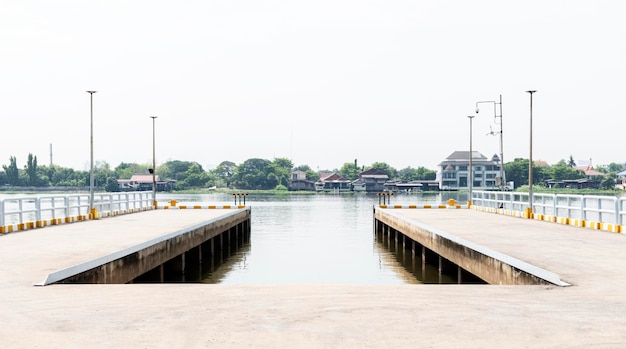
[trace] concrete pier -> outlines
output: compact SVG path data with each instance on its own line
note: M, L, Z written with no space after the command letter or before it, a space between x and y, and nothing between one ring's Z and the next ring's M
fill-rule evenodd
M559 286L568 286L569 284L560 280L557 274L497 251L445 231L412 219L407 215L408 211L393 209L377 209L375 213L375 232L394 239L402 245L402 249L406 248L407 241L412 244L412 250L419 248L419 258L425 263L427 251L435 253L440 272L443 268L451 269L448 264L457 266L458 280L465 272L473 275L490 284L503 285L538 285L553 284Z
M66 225L73 230L62 234L53 227L0 236L0 341L5 348L383 348L621 348L626 346L626 264L623 257L626 250L626 237L621 234L480 212L465 210L403 210L395 213L552 272L571 285L567 287L550 285L235 285L179 284L54 284L44 287L32 286L51 272L95 257L91 245L113 252L146 240L146 232L129 235L125 245L118 245L119 237L108 236L95 228L97 224L114 224L105 220ZM119 218L141 221L154 236L167 230L164 226L167 219L151 219L147 212ZM185 227L182 219L169 222ZM211 212L190 210L190 214Z
M12 254L16 257L13 268L21 270L22 277L29 276L35 285L43 286L55 283L127 283L138 277L155 269L166 267L184 272L186 254L197 261L201 260L203 247L208 258L215 252L215 239L219 251L226 249L233 239L241 239L250 234L250 208L243 209L197 209L155 210L34 230L12 233L2 237L0 248L5 256Z

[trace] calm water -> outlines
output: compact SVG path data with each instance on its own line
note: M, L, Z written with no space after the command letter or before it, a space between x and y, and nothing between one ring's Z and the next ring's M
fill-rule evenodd
M225 284L407 284L422 283L422 266L404 256L400 250L398 254L376 238L373 229L373 206L379 203L377 196L363 194L271 195L260 195L252 194L246 197L246 204L252 208L251 241L211 272L204 273L203 282ZM156 195L160 202L172 199L187 203L235 204L234 198L227 194L187 195L160 194ZM428 194L394 195L391 199L391 204L441 203L450 198L459 199L456 193ZM436 270L430 270L425 275L437 275Z

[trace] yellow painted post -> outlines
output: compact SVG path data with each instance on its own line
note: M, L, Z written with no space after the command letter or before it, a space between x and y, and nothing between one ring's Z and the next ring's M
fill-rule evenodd
M525 218L532 219L533 217L532 208L526 208L525 211Z

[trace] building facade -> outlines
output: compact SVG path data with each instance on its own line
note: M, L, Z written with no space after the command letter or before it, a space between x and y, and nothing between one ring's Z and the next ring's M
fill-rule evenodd
M460 190L469 188L469 179L470 151L456 151L451 154L442 162L438 165L437 180L440 184L440 190ZM479 190L499 190L501 187L501 183L506 183L503 168L502 170L499 156L495 155L490 159L477 151L472 152L473 181L472 188Z
M307 179L306 172L302 171L292 171L288 189L291 191L311 191L315 190L314 181Z
M377 169L373 168L359 173L357 179L351 183L354 191L381 192L385 190L385 184L389 178L387 174Z
M337 173L320 173L320 179L314 183L315 190L319 192L337 192L352 191L351 182Z

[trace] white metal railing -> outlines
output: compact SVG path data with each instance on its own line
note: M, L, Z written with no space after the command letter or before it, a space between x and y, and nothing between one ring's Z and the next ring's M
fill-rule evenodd
M533 193L532 212L536 214L574 219L618 225L626 224L626 197L591 195L578 195ZM495 209L501 209L521 212L529 207L529 193L499 191L472 191L472 205Z
M0 200L0 228L11 225L18 225L30 222L38 222L73 217L88 216L90 197L88 193L77 194L34 196L26 196L6 197ZM99 216L108 216L145 210L152 208L153 204L153 191L142 191L140 192L98 193L94 193L94 207Z

